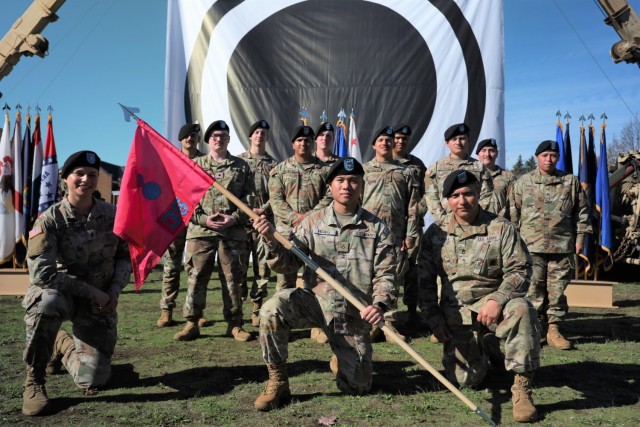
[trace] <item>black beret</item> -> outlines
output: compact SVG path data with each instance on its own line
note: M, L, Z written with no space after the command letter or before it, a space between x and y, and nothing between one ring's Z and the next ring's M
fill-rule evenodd
M223 120L217 120L219 121L215 121L209 125L205 132L204 137L205 142L208 142L209 139L211 134L212 133L217 130L223 130L229 132L229 128L225 121Z
M390 126L386 126L382 128L376 133L375 132L371 145L374 145L378 137L382 135L388 136L392 138L394 137L394 131L392 127Z
M309 137L313 139L315 135L313 129L310 127L305 125L301 125L301 126L296 127L292 135L291 142L293 142L299 137Z
M490 146L496 149L498 149L497 142L494 138L488 138L490 139L485 139L479 142L476 149L476 154L478 154L481 149L485 147Z
M327 182L329 182L335 177L339 175L357 175L364 176L364 170L360 162L352 157L343 157L334 162L328 172L326 179Z
M558 153L559 153L559 146L557 142L552 140L546 140L541 142L538 146L535 151L536 156L543 152L548 151L552 151Z
M316 132L316 135L318 135L323 132L328 131L334 132L334 128L332 124L329 122L323 122L319 127Z
M197 133L201 131L200 125L197 123L189 123L182 126L179 132L178 139L180 141L186 138L193 133Z
M470 129L469 128L465 123L458 123L460 124L455 124L449 127L444 133L444 137L445 141L447 141L459 135L466 135L468 134Z
M96 153L92 151L80 151L68 156L70 157L66 160L61 169L61 175L63 179L67 177L71 172L77 168L84 167L90 167L100 170L100 159Z
M468 186L479 181L477 178L472 172L465 170L456 170L448 175L445 180L443 186L443 197L448 198L456 189Z
M396 134L400 134L408 136L412 135L411 130L411 129L408 125L404 124L399 124L395 126L394 127L394 131Z
M271 129L269 123L265 120L260 120L256 122L250 127L248 136L251 137L254 132L259 128L267 130Z

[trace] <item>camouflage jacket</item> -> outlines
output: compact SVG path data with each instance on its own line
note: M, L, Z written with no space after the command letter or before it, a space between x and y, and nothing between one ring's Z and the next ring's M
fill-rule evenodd
M314 157L309 163L301 164L293 156L278 164L271 172L269 182L269 197L275 220L276 229L285 235L290 235L292 231L292 224L296 217L296 213L305 214L313 210L321 209L329 205L332 200L331 194L325 181L328 170L327 164Z
M510 214L509 209L509 192L516 180L515 176L511 172L501 168L497 164L494 171L489 171L493 181L495 199L495 205L496 213L508 219Z
M326 208L313 212L302 220L294 233L293 240L296 246L330 275L337 280L353 294L367 305L380 302L390 307L397 297L397 289L395 281L396 256L392 235L386 225L378 218L363 208L359 208L351 223L340 226L333 209L333 203ZM318 298L328 324L335 318L335 330L340 331L343 325L347 329L350 318L359 318L359 311L307 266L303 272L304 287L313 291ZM279 244L270 245L268 263L273 270L282 273L296 272L304 264L292 253Z
M531 257L513 225L505 219L481 209L475 221L464 230L458 223L453 214L449 214L441 225L434 223L427 230L422 238L420 272L420 309L427 314L431 329L441 325L445 322L469 325L472 321L473 312L477 312L487 300L495 300L502 308L511 299L524 296L528 290L531 274ZM437 275L441 278L442 286L440 304L438 304Z
M253 208L260 208L265 210L268 216L272 215L269 202L269 193L268 184L270 171L274 169L278 163L273 157L266 153L263 155L252 154L249 150L237 156L247 162L253 174L254 179L255 199L250 201L249 205Z
M27 260L31 285L55 289L62 293L90 299L92 295L91 286L106 292L113 291L119 293L128 284L132 270L128 244L113 233L115 214L115 206L94 198L94 204L88 216L82 215L65 198L49 208L38 218L29 234Z
M325 163L329 167L338 160L338 157L333 154L331 154L328 158L327 160L321 160L318 158L321 162ZM317 157L316 153L314 153L314 156Z
M419 195L419 183L412 170L396 161L379 162L374 159L363 165L365 173L364 179L365 183L362 201L363 207L377 216L385 222L395 237L397 246L406 238L417 239L419 232L419 221L417 215L417 207L420 200Z
M410 153L407 157L394 157L394 159L413 170L414 174L418 178L419 188L418 195L421 201L425 193L425 177L427 168L422 160ZM417 214L422 226L424 223L424 216L427 212L426 204L419 203L419 210Z
M442 195L444 181L451 172L464 169L474 173L481 184L480 199L480 206L484 209L496 213L494 190L492 179L487 168L475 158L469 157L466 159L454 159L449 156L447 156L430 166L426 173L425 180L425 195L422 202L426 207L433 217L435 221L440 221L444 219L446 214L450 212L447 201Z
M535 253L575 253L575 243L583 243L585 233L591 233L591 229L585 195L577 179L574 175L557 170L554 176L543 175L538 168L524 175L514 183L510 198L510 219L517 227L530 252Z
M187 231L187 240L196 238L221 237L233 240L247 240L247 235L243 227L248 221L248 217L220 192L212 186L205 194L196 207ZM193 159L205 172L214 177L216 181L245 203L255 194L253 176L247 163L240 158L228 153L227 158L219 164L209 155ZM236 224L222 231L216 231L206 227L206 221L208 216L216 212L230 215L236 220Z

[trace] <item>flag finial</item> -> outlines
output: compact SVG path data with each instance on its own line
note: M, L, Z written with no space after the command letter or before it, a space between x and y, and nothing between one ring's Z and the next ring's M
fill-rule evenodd
M8 103L5 102L5 103L2 109L8 112L10 109L11 111L11 109L8 104Z
M588 118L590 121L590 125L594 124L593 123L593 121L595 118L593 114L594 113L590 113L588 117Z
M600 117L603 121L603 125L605 123L608 118L604 110L602 114Z
M343 107L342 109L341 107L340 111L337 116L339 120L344 122L344 121L346 118L347 117L345 112Z
M570 112L566 111L566 114L563 116L566 121L566 122L570 122L570 119L573 117L568 113Z
M557 110L556 114L555 114L557 118L557 119L559 122L562 116L561 112L559 111L561 110Z
M578 120L581 122L582 122L582 126L584 126L584 122L586 121L586 117L585 119L584 114L581 114Z
M320 119L321 123L324 123L328 121L328 117L326 113L326 110L323 110L322 115L321 113Z
M126 122L130 122L131 117L132 117L137 120L139 120L139 118L134 114L140 112L140 109L135 107L127 107L120 103L117 104L122 108L124 115L124 119Z

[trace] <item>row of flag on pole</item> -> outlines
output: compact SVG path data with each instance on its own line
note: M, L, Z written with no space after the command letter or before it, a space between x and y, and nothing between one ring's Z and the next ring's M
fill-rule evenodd
M578 174L579 182L586 195L587 202L591 216L593 234L586 236L583 249L579 255L584 264L583 272L587 276L592 276L601 264L606 272L613 267L613 231L611 221L611 211L609 177L607 151L605 114L603 119L598 150L599 155L596 157L595 136L595 127L592 123L588 127L588 136L584 124L580 126L579 167ZM571 148L569 116L567 112L564 133L562 124L559 119L556 125L556 141L559 147L559 160L557 164L557 169L573 174L573 165ZM584 115L579 119L584 122ZM589 119L594 119L592 114Z
M60 198L58 187L58 166L51 111L50 107L47 125L46 145L42 140L39 108L36 108L33 131L31 125L31 114L26 114L23 128L21 108L19 104L12 127L10 121L9 106L4 104L4 123L0 140L0 182L1 186L0 207L0 264L12 261L14 267L24 265L28 237L28 233L37 217Z
M346 122L347 116L343 108L339 112L335 128L335 134L333 150L333 154L337 157L353 157L362 163L361 151L359 145L359 140L357 134L355 118L355 113L353 109L349 115L349 126L347 131ZM305 125L309 125L309 116L305 107L300 108L299 118L300 122ZM324 110L320 118L321 123L328 122L328 117Z

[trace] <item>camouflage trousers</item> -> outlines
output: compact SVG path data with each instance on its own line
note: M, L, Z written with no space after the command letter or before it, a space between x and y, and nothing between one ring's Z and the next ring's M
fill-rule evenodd
M351 394L364 394L370 390L372 382L372 347L369 335L371 329L369 324L358 318L353 320L351 327L353 335L342 335L334 332L333 320L327 325L324 314L315 295L311 290L300 288L280 290L262 306L260 313L260 334L259 339L262 349L263 357L266 363L285 363L288 357L288 346L290 330L295 329L315 327L323 329L329 339L333 353L337 356L339 371L336 377L336 384L341 391Z
M160 304L161 309L173 310L176 306L176 300L179 292L180 282L180 273L182 269L183 254L185 246L187 229L185 228L176 238L169 247L164 255L163 283L162 288L162 294Z
M403 301L405 305L418 305L418 282L419 278L418 255L420 251L420 247L422 238L422 235L420 234L414 246L406 252L407 264L407 269L403 276L404 291L403 296Z
M218 256L219 274L221 284L223 307L223 316L226 321L242 325L242 311L241 284L244 278L245 268L243 261L246 249L246 241L228 240L217 237L189 239L186 244L186 271L188 275L188 288L182 315L187 319L194 320L201 318L206 307L206 296L207 286L215 266L216 252Z
M491 345L498 345L498 343L484 338L489 334L495 333L495 337L504 342L505 369L521 374L535 371L539 367L540 357L540 326L536 311L528 300L524 298L516 298L509 301L503 308L501 316L496 327L488 328L480 324L475 320L477 313L472 313L474 325L463 325L458 321L447 316L447 324L454 338L444 344L444 349L442 361L447 376L450 381L456 382L462 387L475 387L485 378L489 364L488 354L492 351L486 346Z
M570 253L566 254L553 254L531 253L533 262L531 283L527 293L527 297L542 317L546 314L549 324L561 322L568 312L568 304L564 291L573 276L574 266L574 255Z
M24 297L22 305L26 310L24 319L26 326L26 345L23 356L25 363L31 367L44 370L51 357L56 337L63 321L68 320L72 322L75 348L63 358L64 365L79 388L92 388L106 384L111 374L111 361L117 339L117 313L99 314L93 312L92 305L89 300L68 295L53 289L47 289L31 286Z
M410 268L411 261L410 258L411 251L415 249L415 247L408 251L406 250L401 250L403 241L402 239L396 239L396 257L397 261L396 270L396 284L404 283L404 280ZM397 319L397 302L394 301L383 316L385 321L395 322ZM415 272L416 276L415 289L409 291L415 293L415 301L417 304L417 268ZM406 282L405 284L405 295L406 293ZM403 301L407 301L404 298L403 296Z
M265 242L255 230L247 233L249 240L247 247L247 251L246 262L248 263L250 253L253 260L253 273L254 279L250 293L250 297L253 302L260 302L268 297L268 291L267 289L271 274L271 272L267 264L268 249Z

